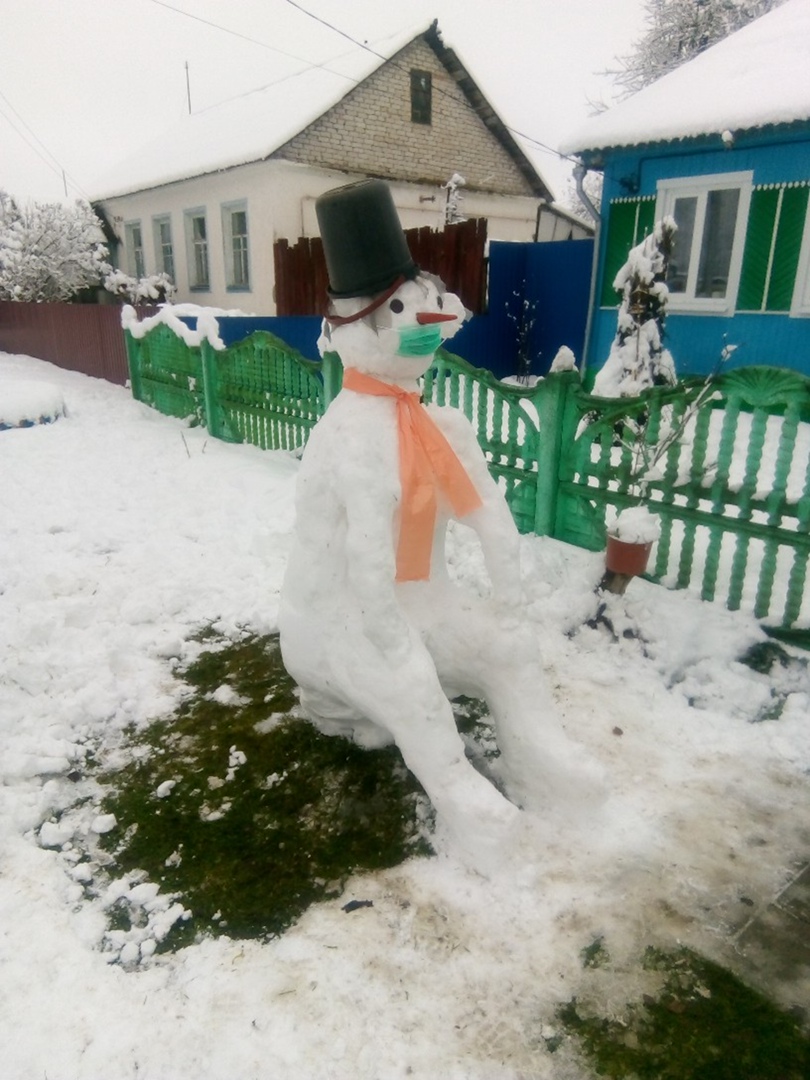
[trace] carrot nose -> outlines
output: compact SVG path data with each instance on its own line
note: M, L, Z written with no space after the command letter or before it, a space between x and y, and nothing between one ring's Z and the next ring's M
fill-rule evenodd
M456 315L437 312L419 312L416 316L417 324L424 325L441 322L456 320Z

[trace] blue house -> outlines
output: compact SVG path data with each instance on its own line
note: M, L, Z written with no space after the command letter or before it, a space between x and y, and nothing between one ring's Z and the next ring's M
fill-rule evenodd
M606 361L615 332L618 295L612 284L631 247L642 240L657 219L670 214L679 226L667 278L670 296L666 329L668 344L680 375L709 373L716 365L724 342L738 346L732 362L739 365L766 364L792 368L810 375L810 88L810 0L790 0L607 111L592 117L560 150L578 157L585 169L604 172L601 218L596 244L596 272L585 351L585 365L596 370Z

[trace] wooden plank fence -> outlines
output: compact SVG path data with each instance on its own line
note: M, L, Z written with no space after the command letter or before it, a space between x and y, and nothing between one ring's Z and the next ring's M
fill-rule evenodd
M441 232L428 227L405 230L405 235L414 260L422 270L440 276L449 290L457 294L468 309L477 314L484 309L486 288L486 219L472 219L448 226ZM274 250L276 307L278 316L323 315L327 301L328 279L321 238L300 238L294 245L283 239L275 241Z

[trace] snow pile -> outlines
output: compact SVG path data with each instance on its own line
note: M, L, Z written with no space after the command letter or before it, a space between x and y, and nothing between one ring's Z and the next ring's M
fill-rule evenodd
M13 379L9 380L4 379L0 384L0 430L7 428L29 426L33 424L48 423L65 414L65 402L60 388L52 384Z
M4 1074L17 1080L170 1077L174 1080L299 1080L435 1080L439 1075L464 1080L582 1080L592 1074L564 1044L552 1055L546 1041L559 1032L554 1009L576 995L609 1015L637 993L655 992L632 961L646 945L688 944L733 964L732 935L788 881L807 844L810 683L798 656L762 675L738 661L765 638L753 619L638 580L610 606L616 637L590 626L603 557L541 538L521 537L522 596L543 648L538 658L566 732L609 772L609 798L579 819L555 808L533 819L528 852L489 881L462 867L447 848L438 857L352 878L342 898L313 907L284 937L270 942L203 940L173 955L151 953L166 920L181 916L144 881L120 879L96 900L84 899L75 838L113 825L99 818L98 793L71 776L87 753L120 758L123 729L171 712L183 692L172 676L172 663L198 654L190 635L212 620L225 635L241 626L262 634L276 627L279 591L291 542L297 461L287 454L225 444L137 403L123 389L27 358L0 355L0 386L17 379L58 385L70 403L70 414L58 424L2 433L0 551L3 615L0 621L0 965L4 974L0 1032ZM450 577L474 593L487 592L481 549L471 529L455 526L447 550ZM106 952L108 902L114 894L140 910L142 935ZM601 935L612 958L595 984L579 953ZM341 909L351 898L374 902L349 914ZM62 822L77 799L86 799L81 815Z
M556 353L549 370L553 373L576 370L576 358L574 352L567 346L561 346Z
M625 543L638 544L651 544L658 540L660 535L660 520L658 516L650 512L646 507L638 506L625 509L611 521L607 522L607 533Z

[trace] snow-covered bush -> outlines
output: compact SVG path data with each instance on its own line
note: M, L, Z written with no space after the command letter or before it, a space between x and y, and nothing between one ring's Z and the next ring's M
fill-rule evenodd
M157 274L136 279L117 269L108 269L109 271L104 278L104 288L110 293L131 303L139 303L150 302L160 303L171 300L176 291L176 287L167 274L162 272Z
M7 193L0 192L0 299L19 301L39 302L68 300L83 288L98 284L109 267L106 261L108 253L99 221L89 204L79 200L72 206L55 203L30 203L21 208Z
M673 385L676 380L675 365L670 352L663 347L663 334L669 293L666 283L667 265L677 227L673 217L666 217L656 222L652 233L629 252L628 258L614 280L614 288L622 294L618 315L617 330L608 359L597 375L594 384L594 394L607 397L635 396L653 385Z

